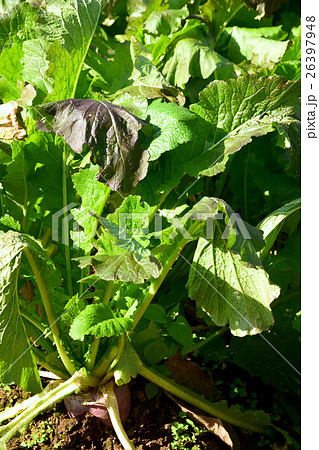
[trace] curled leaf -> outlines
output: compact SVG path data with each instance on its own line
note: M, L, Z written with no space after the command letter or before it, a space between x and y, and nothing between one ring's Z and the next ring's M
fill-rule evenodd
M42 105L46 113L54 116L52 127L54 132L62 137L75 153L82 153L83 144L87 144L91 149L91 162L99 165L100 170L97 178L115 191L120 190L127 192L131 191L147 174L149 153L141 148L138 141L139 131L144 125L142 121L122 108L105 101L99 101L88 99L68 99ZM49 131L42 122L38 122L38 128L45 131Z

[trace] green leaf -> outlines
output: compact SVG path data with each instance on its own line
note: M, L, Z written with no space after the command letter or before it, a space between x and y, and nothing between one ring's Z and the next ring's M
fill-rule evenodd
M300 396L300 391L301 381L299 372L301 364L300 343L299 339L300 333L292 328L292 322L300 308L300 295L290 295L292 291L287 291L287 294L281 295L280 299L274 304L273 311L275 319L275 323L271 330L261 336L250 336L244 339L231 338L229 350L230 352L229 359L234 362L239 366L249 371L252 376L259 376L266 383L274 386L281 391L287 391L292 390ZM290 270L290 263L295 259L300 259L300 253L299 257L289 258L286 270ZM293 271L293 278L295 279L297 274ZM277 277L278 269L274 268ZM276 268L281 264L275 263Z
M207 167L207 163L202 155L204 151L209 129L209 124L185 108L174 104L161 103L160 101L155 101L150 106L148 110L150 117L150 121L155 129L154 138L149 147L150 159L154 160L158 158L162 155L147 177L137 189L138 194L140 191L144 196L146 190L154 194L174 189L185 173L190 173L194 172L194 166Z
M185 98L182 92L178 90L165 79L161 73L151 61L152 57L150 53L140 43L136 38L131 38L131 56L133 64L133 69L130 78L133 82L131 86L124 90L132 95L136 95L138 92L145 97L149 99L158 98L163 98L168 101L181 105L185 104Z
M148 104L147 99L161 98L182 105L186 102L183 93L170 84L152 62L152 56L142 44L133 36L128 48L128 42L116 45L114 58L106 60L98 53L89 52L86 62L92 69L90 72L93 77L93 86L102 89L107 95L108 100L127 109L132 113L144 119L148 116L146 112Z
M40 392L42 388L36 362L30 345L30 341L26 332L19 308L18 291L17 286L22 255L26 243L21 238L17 238L18 234L10 231L6 233L0 231L0 278L1 282L0 295L1 300L0 305L0 321L1 325L0 330L0 379L4 384L16 383L23 389L33 392Z
M101 0L73 0L67 3L62 0L49 0L39 12L38 25L42 35L46 41L53 42L48 52L48 59L50 62L49 69L47 73L54 78L55 82L53 90L46 99L46 101L60 100L75 97L76 90L82 67L100 16L101 10Z
M233 254L227 247L226 241L221 239L221 235L216 234L212 242L200 237L194 257L187 284L190 298L196 301L197 305L203 309L219 327L229 324L232 333L236 336L244 336L248 334L257 334L273 325L273 317L269 306L272 301L279 296L280 291L278 287L270 284L268 274L261 268L251 266L243 261L238 254Z
M238 405L233 405L229 408L226 400L212 403L205 400L202 396L187 388L178 384L172 380L144 366L141 369L141 374L147 379L152 381L175 396L178 391L180 398L190 403L192 403L208 412L215 417L219 417L224 421L242 428L257 432L268 432L271 425L271 420L270 415L261 410L242 412Z
M148 364L153 365L158 363L164 358L168 355L168 349L162 338L160 338L148 344L144 350L144 354Z
M209 0L200 7L200 11L211 23L214 31L214 35L217 41L229 22L244 5L240 0Z
M292 41L284 41L271 39L271 35L277 36L280 32L281 27L261 28L244 28L232 27L231 29L227 29L227 34L229 31L230 38L227 55L228 59L237 64L245 60L261 67L272 69L275 64L279 63L290 46Z
M290 47L286 52L281 61L277 66L276 70L276 74L283 76L288 80L296 80L300 78L301 74L301 26L293 28L291 33L289 37L293 43Z
M251 241L251 237L240 218L226 203L217 199L204 197L199 203L199 207L195 208L189 213L193 219L206 221L210 228L206 230L206 240L203 236L199 239L190 271L187 286L190 298L196 301L197 305L219 326L229 325L232 333L237 336L244 336L248 334L255 334L269 328L273 323L273 317L269 306L272 301L279 296L280 289L276 286L269 283L269 276L262 267ZM215 214L219 210L219 217Z
M27 2L21 2L12 0L6 8L0 7L0 47L1 51L5 47L11 47L14 42L23 41L34 38L40 33L35 25L35 21L37 17L37 8L33 7Z
M119 360L114 369L114 378L117 385L128 384L131 380L131 379L136 377L140 370L141 366L141 362L136 352L130 343L126 340L124 350Z
M15 6L20 3L21 0L3 0L1 5L0 8L0 12L1 14L6 13L6 14L10 13L10 10Z
M128 21L130 26L136 27L142 24L147 17L154 11L159 11L163 9L165 10L168 6L161 6L162 2L161 0L127 0L127 11L129 15Z
M214 230L213 226L215 221L222 219L226 226L223 230L223 234L222 238L226 241L228 249L241 255L242 260L254 265L262 265L256 254L256 250L261 248L265 245L262 232L256 228L243 221L239 215L235 213L229 205L224 201L220 199L212 197L203 197L200 201L196 203L190 211L185 215L192 219L206 222L205 232L205 236L208 240L213 236Z
M4 214L0 219L0 226L3 231L7 231L10 229L16 231L21 231L21 227L19 222L14 219L14 218L7 214Z
M99 338L104 337L108 337L119 336L129 330L134 320L123 317L115 317L111 309L107 306L103 304L91 304L86 307L75 319L72 324L70 330L70 336L74 339L83 340L85 335L92 335Z
M150 156L150 161L158 159L163 153L176 149L183 144L188 144L187 148L183 147L183 152L188 153L195 152L194 147L203 148L208 130L207 124L192 112L187 109L177 105L164 103L157 101L151 104L148 109L148 113L150 117L150 123L159 131L155 131L152 142L148 148Z
M124 199L121 205L113 214L109 214L107 218L99 217L98 218L102 226L106 229L109 234L115 238L116 245L128 251L134 252L135 257L139 260L150 255L150 252L148 248L150 242L148 237L148 233L150 206L145 202L141 202L141 197L130 195ZM114 248L113 243L104 235L100 237L102 245L107 253L109 247Z
M261 260L266 256L273 245L285 221L288 220L291 215L301 209L301 199L297 199L288 203L282 207L278 209L265 218L257 227L263 231L266 244L264 248L260 251L259 256Z
M135 330L132 336L132 343L137 350L138 352L143 351L146 347L148 345L155 340L156 340L161 337L161 332L158 326L155 322L151 321L148 325L148 327L139 332Z
M22 44L17 42L10 47L3 50L0 56L1 77L0 82L0 97L3 103L5 103L9 101L19 99L21 92L17 85L17 79L23 84L23 80L21 75L21 71L23 67L20 61L23 56Z
M73 209L72 214L77 223L83 228L86 239L80 245L86 253L92 248L92 244L88 238L94 238L94 232L98 219L91 214L94 213L96 214L100 211L101 205L105 204L106 192L107 187L96 179L99 172L99 167L96 165L90 165L90 167L84 169L80 169L79 172L72 175L73 183L78 195L81 195L81 208Z
M67 326L71 326L71 325L76 317L84 310L87 305L87 300L85 299L83 293L81 297L77 294L72 297L69 300L66 304L64 308L65 312L61 318L63 321Z
M145 30L152 34L159 35L168 35L177 31L181 26L182 20L188 17L189 13L186 7L180 9L176 9L161 11L153 11L149 16L144 23Z
M62 180L62 149L60 145L56 145L53 136L47 133L41 132L34 132L24 141L16 141L12 143L12 153L13 159L6 167L4 173L0 175L0 180L5 190L6 194L4 201L4 205L13 217L20 222L23 231L28 231L32 223L40 218L52 228L52 217L48 212L53 214L63 208L62 183L57 183L57 180ZM74 202L71 180L67 179L68 195L68 203Z
M159 323L167 323L168 320L166 314L165 310L161 305L155 304L150 304L143 315L143 318L152 321Z
M6 172L1 178L1 182L6 192L5 204L12 215L21 225L23 230L28 230L31 223L38 217L38 213L36 207L41 200L42 194L38 185L32 183L32 179L34 175L35 171L36 162L33 156L33 150L32 146L21 142L13 142L12 147L12 161L7 165Z
M287 83L279 76L261 77L254 75L249 75L233 80L211 82L200 94L200 102L191 106L190 109L212 124L211 132L213 136L213 141L208 143L205 153L201 156L213 162L205 170L195 171L191 175L196 176L200 173L211 176L223 171L229 155L240 150L243 146L252 141L252 137L264 135L274 130L275 124L288 124L295 121L292 117L294 110L292 105L298 101L300 82ZM194 164L194 168L199 167Z
M103 47L107 42L107 37L101 36L100 40L96 44L98 47L98 52L94 52L90 49L88 52L85 62L91 69L90 73L93 77L92 85L98 89L102 89L107 95L116 95L119 90L131 84L129 80L133 69L133 64L131 56L131 44L128 42L117 44L114 49L112 47L112 52L114 52L114 56L106 60L102 55L107 53L110 50L108 46L104 49Z
M287 387L298 393L300 389L300 377L297 372L300 370L300 351L298 339L298 332L288 327L276 327L275 333L266 333L262 335L265 339L263 339L259 336L250 336L244 339L235 338L231 338L230 349L233 353L233 362L237 365L249 371L251 376L260 376L265 383L270 384L283 391L287 391ZM279 350L279 355L274 348Z
M183 34L175 39L170 45L170 50L165 57L165 64L163 68L163 74L171 84L184 88L191 77L196 77L206 79L217 69L221 67L226 68L231 63L215 51L215 42L211 36L207 27L198 20L190 19L185 26L185 30L182 30Z
M176 320L169 325L168 330L169 335L174 338L177 342L183 346L187 347L191 347L193 344L193 334L191 329L188 323L184 317L182 316L178 316Z
M267 432L271 426L271 420L270 415L264 412L263 410L249 411L242 412L242 411L238 405L233 405L230 407L228 407L226 399L221 401L213 404L215 409L219 412L226 415L231 418L231 422L236 425L243 428L253 427L261 431Z
M89 145L92 150L91 157L91 162L100 166L99 178L113 190L121 189L125 192L129 192L142 179L146 176L148 165L148 152L141 149L138 139L140 130L144 123L123 109L106 101L98 101L87 99L70 99L42 105L46 113L54 116L53 125L53 130L65 140L75 153L81 153L84 143ZM37 128L49 131L41 121Z
M133 252L127 252L115 255L108 255L98 254L93 258L91 263L93 266L97 275L104 280L114 280L128 281L137 284L142 284L147 279L152 278L156 278L161 274L162 267L158 259L151 255L143 258L141 260L137 260Z
M41 91L41 102L45 96L52 92L53 79L47 76L46 72L49 66L48 62L46 58L47 51L50 46L49 42L43 39L34 39L23 42L23 47L24 55L21 61L23 65L22 75L24 80L36 87L37 91Z

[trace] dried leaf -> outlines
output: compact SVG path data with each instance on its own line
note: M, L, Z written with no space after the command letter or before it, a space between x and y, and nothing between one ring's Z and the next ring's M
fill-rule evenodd
M19 124L17 116L19 105L16 101L11 101L0 105L0 140L1 140L8 144L15 140L19 140L24 138L27 134L25 129Z
M221 400L221 396L215 384L212 380L201 368L197 363L184 360L179 349L178 352L170 358L167 361L165 365L170 371L174 381L188 388L210 400L215 402Z
M32 301L36 296L35 292L35 288L31 280L27 280L22 286L19 291L21 297L28 301L30 304Z
M40 318L42 318L44 312L42 307L40 306L42 305L36 304L35 307L37 313Z
M205 415L203 412L196 408L191 406L185 402L165 391L169 398L171 398L181 409L185 413L192 419L196 421L202 425L208 430L213 432L217 436L227 445L233 450L239 449L240 447L239 440L237 435L233 429L229 424L225 425L220 419Z

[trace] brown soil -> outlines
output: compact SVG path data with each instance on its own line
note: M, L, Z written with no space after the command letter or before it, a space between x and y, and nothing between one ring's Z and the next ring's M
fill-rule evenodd
M54 410L45 412L35 419L26 433L11 440L7 446L8 450L14 450L25 448L49 450L49 449L114 450L123 450L114 432L107 428L93 416L87 415L79 420L68 417L63 403L59 403ZM171 449L172 438L171 426L174 421L184 422L179 416L180 408L163 393L149 400L145 394L145 381L139 377L130 383L132 402L131 414L125 423L125 429L129 437L134 443L137 450L149 449L158 450ZM239 438L241 450L261 450L265 449L280 450L289 450L293 448L281 441L267 445L269 436L262 438L265 445L261 446L261 436L250 433L244 433L236 427L236 432ZM201 432L197 437L195 442L189 443L176 448L181 450L185 449L202 450L208 449L217 450L227 450L231 449L216 436L199 425ZM20 388L7 389L0 389L0 408L14 404L18 398L26 398L26 394L22 392Z
M8 450L14 450L24 448L40 449L47 450L51 449L112 450L123 450L114 432L106 427L92 416L87 415L79 420L69 418L62 403L57 405L54 411L48 411L37 417L26 434L11 440L8 446ZM162 450L171 448L170 444L172 440L171 427L172 422L180 420L179 415L179 408L164 394L157 396L151 400L146 397L144 389L144 382L140 379L131 382L132 408L130 416L125 423L125 429L129 437L134 443L137 450L147 449ZM196 442L184 448L193 448L195 444L201 449L225 450L230 449L210 432L203 430ZM20 397L21 391L18 387L16 391L11 389L7 405L14 403L13 397ZM8 391L1 391L0 396L4 407L3 393L8 397Z

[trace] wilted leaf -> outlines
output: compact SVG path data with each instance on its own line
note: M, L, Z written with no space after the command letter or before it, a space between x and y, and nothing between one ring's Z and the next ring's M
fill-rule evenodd
M22 107L27 107L32 105L33 100L36 96L36 91L33 85L29 84L27 84L24 86L22 82L18 80L17 79L17 84L19 88L21 91L21 95L19 99L17 99L17 103Z
M19 124L17 116L19 105L16 101L12 101L0 105L0 140L5 143L10 144L13 140L17 140L22 139L27 135L26 130Z
M26 300L29 302L33 302L32 301L36 296L35 292L35 288L32 282L33 281L27 280L22 286L19 291L20 295Z
M179 399L175 396L165 391L166 395L174 401L181 409L185 413L190 417L211 431L223 441L227 445L232 449L240 449L238 436L237 435L229 424L224 425L221 419L211 417L204 414L203 412L196 408ZM233 445L235 441L236 445Z
M77 153L81 153L83 144L87 144L92 149L91 160L94 164L98 164L100 168L98 179L115 191L120 189L127 193L131 190L146 176L148 165L148 151L141 149L138 140L138 133L144 124L143 122L122 108L105 101L97 101L89 99L69 99L43 105L44 111L54 116L53 125L53 131L63 137L67 144ZM39 129L49 131L42 122L38 122Z

